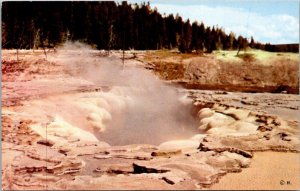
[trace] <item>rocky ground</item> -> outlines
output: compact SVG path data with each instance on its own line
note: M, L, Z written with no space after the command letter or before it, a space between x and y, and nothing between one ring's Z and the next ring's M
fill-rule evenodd
M120 145L111 145L103 140L98 135L109 130L106 124L114 120L114 116L128 111L132 100L125 92L134 90L126 85L117 87L96 81L89 71L81 73L87 68L86 63L101 64L111 58L119 59L121 52L114 52L107 57L103 52L85 50L77 51L59 50L55 52L48 52L46 60L44 53L39 51L21 51L17 62L14 51L3 50L2 55L2 184L4 190L61 189L73 190L102 189L228 189L299 189L298 169L299 165L298 155L299 151L298 127L299 123L299 94L248 93L230 92L225 91L185 89L177 86L176 91L184 95L186 100L193 100L190 112L197 124L196 128L184 137L161 140L155 144L140 143ZM156 67L147 56L146 51L133 54L127 52L124 67L132 67L152 69ZM271 173L260 173L259 180L254 178L253 184L247 184L248 179L243 174L254 176L262 169ZM180 78L194 75L188 69L184 73ZM280 168L273 168L284 163L295 164ZM118 140L128 135L124 134L114 137ZM263 168L269 160L274 160L267 168ZM230 177L237 174L235 184ZM149 136L155 138L156 134L150 132ZM91 71L95 71L98 67L92 66ZM281 179L285 181L285 186L280 183ZM155 108L164 107L162 103ZM162 118L169 117L166 112ZM246 187L238 187L237 183ZM140 118L147 114L141 113ZM64 59L68 59L67 65ZM292 184L286 184L288 180ZM276 177L272 177L273 172Z

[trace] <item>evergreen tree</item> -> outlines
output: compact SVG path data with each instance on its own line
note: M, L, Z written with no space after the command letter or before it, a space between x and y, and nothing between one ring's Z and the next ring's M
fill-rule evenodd
M54 47L68 40L78 40L92 45L98 49L129 49L133 48L138 50L169 48L170 49L177 48L182 52L190 52L194 50L211 52L217 49L232 49L245 48L248 43L247 39L240 36L237 40L232 32L228 36L222 28L214 27L205 27L204 22L199 23L195 22L191 25L189 20L185 21L178 14L174 17L172 14L167 16L159 13L156 8L151 9L150 3L134 4L130 4L126 1L116 3L112 1L88 2L77 1L59 2L50 1L48 2L21 2L5 1L2 5L2 47L19 49L22 48L31 49L40 47L44 48L49 47ZM264 45L260 43L256 43L251 37L250 47L271 50L275 49L268 45ZM293 48L287 47L281 49L290 50Z
M255 46L255 42L253 36L251 36L251 38L250 45L248 45L252 48L256 47Z
M191 52L190 47L190 46L192 39L192 29L190 23L190 21L188 20L184 23L183 28L183 30L180 37L180 41L179 48L180 52L186 53L187 52Z

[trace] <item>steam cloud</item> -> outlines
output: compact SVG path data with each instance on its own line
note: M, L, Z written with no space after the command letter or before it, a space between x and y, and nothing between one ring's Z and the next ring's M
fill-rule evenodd
M99 140L107 142L113 145L119 145L140 143L153 144L158 144L170 140L188 138L197 133L197 123L192 115L190 111L192 106L191 101L183 94L178 92L176 88L166 84L148 71L128 63L123 67L122 61L117 56L111 55L108 57L99 56L99 51L95 51L86 45L79 43L66 43L63 47L59 48L52 61L57 62L64 65L66 71L78 78L88 81L96 86L109 86L111 90L97 92L92 95L88 101L82 101L82 99L76 99L72 103L80 106L80 114L85 122L78 123L78 113L75 120L71 115L67 116L64 114L67 121L72 124L77 124L82 129L92 131ZM93 128L82 127L87 126L87 121Z

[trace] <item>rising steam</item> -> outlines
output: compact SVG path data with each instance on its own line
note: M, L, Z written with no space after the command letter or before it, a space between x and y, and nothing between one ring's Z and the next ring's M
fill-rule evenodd
M75 78L80 78L81 80L98 87L109 87L109 91L89 92L83 93L79 96L68 97L52 100L50 101L56 103L60 102L60 111L55 110L56 114L61 116L70 124L90 132L94 134L100 141L104 141L114 145L119 145L139 143L159 144L165 141L190 137L196 132L197 124L190 112L191 108L191 100L171 86L166 84L157 78L150 72L136 66L132 66L128 60L124 68L120 57L112 55L104 57L101 52L93 50L86 45L79 43L66 43L63 47L59 48L56 54L49 59L54 62L63 65L66 72Z

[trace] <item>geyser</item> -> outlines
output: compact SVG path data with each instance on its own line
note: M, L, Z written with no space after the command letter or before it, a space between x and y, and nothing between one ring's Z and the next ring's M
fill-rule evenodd
M192 103L186 96L178 91L175 87L168 85L149 72L142 68L132 65L130 59L126 64L124 68L121 61L117 56L101 57L97 56L97 52L90 49L85 45L69 43L59 50L53 61L61 63L70 75L75 75L91 83L96 86L109 86L111 89L107 92L98 92L93 95L92 107L87 97L83 103L89 103L89 106L81 104L81 115L84 120L90 122L91 127L78 127L89 131L95 134L99 141L105 141L112 145L120 145L140 143L153 144L159 144L165 141L188 138L192 136L198 132L197 128L198 124L194 117L191 115ZM69 115L67 121L72 124L88 124L86 123L78 123L78 119L72 120Z
M152 93L144 89L137 90L130 90L125 95L130 96L130 104L126 104L126 106L122 112L112 112L112 120L105 122L106 130L96 134L98 139L107 142L112 145L119 145L143 143L157 145L165 141L188 138L192 136L198 132L197 127L197 122L191 114L191 110L192 104L182 103L181 99L175 102L174 98L178 98L179 94L175 94L175 92L170 93L169 95L165 95L161 92L160 96L155 96L155 88Z

